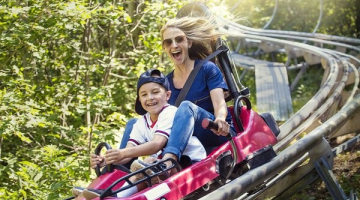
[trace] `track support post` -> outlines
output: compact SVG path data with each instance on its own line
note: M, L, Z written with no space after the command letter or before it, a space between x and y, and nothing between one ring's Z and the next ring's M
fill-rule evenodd
M337 181L332 171L332 169L327 161L324 157L321 157L320 159L315 162L314 161L314 166L320 177L324 182L333 199L340 200L344 200L349 199L346 195L345 193L338 182Z

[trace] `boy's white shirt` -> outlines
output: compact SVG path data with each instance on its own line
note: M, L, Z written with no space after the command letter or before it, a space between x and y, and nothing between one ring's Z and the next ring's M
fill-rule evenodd
M177 108L168 104L163 107L163 109L159 115L157 121L153 123L150 118L150 114L148 113L139 118L133 127L130 137L129 142L136 146L152 140L155 134L162 135L168 139L171 133L172 125L173 127L174 118ZM183 153L183 154L188 156L194 161L198 161L206 157L206 152L203 146L196 136L191 136L189 140L188 144ZM159 152L150 156L158 157L163 151L159 151Z

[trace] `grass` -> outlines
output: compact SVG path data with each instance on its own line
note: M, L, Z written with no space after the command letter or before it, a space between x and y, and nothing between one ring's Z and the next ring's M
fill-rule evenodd
M360 143L357 144L345 151L338 155L334 158L333 173L345 194L345 195L349 197L351 191L357 194L358 198L360 195ZM318 179L317 181L310 185L305 189L293 196L291 200L308 200L312 199L321 200L333 199L330 193L321 179ZM332 140L331 145L333 147L337 146L343 142L338 139ZM354 134L343 136L347 139L354 136Z

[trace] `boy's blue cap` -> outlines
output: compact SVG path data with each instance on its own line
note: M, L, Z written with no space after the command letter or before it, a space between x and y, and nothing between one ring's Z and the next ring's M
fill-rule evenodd
M141 74L138 80L137 87L137 96L135 106L135 110L139 115L143 115L146 114L147 111L143 108L139 100L139 90L141 86L147 83L152 82L157 83L164 87L167 92L170 89L169 82L166 76L163 75L159 70L155 69L151 69ZM151 77L154 75L158 75L160 77Z

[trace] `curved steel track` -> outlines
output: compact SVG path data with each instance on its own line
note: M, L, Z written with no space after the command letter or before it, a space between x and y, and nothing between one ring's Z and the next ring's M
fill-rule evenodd
M284 54L290 59L296 54L305 58L309 66L319 61L325 70L321 86L317 93L298 111L287 120L280 127L281 132L278 136L279 142L274 146L277 156L269 162L244 174L215 191L200 199L263 199L267 198L278 199L287 198L300 189L304 185L309 184L321 175L315 169L320 169L323 163L329 164L331 172L334 156L352 144L360 141L360 127L359 123L360 109L359 75L360 67L360 40L358 39L320 34L286 31L264 30L255 29L240 25L229 20L219 18L220 24L227 24L221 29L228 34L232 41L256 41L255 46L261 47L265 45L274 51ZM340 136L349 133L357 133L351 141L333 149L329 146L328 139ZM346 197L342 192L330 187L332 198L349 199L356 199L356 197ZM298 135L308 133L303 137L298 140ZM248 193L256 187L258 192ZM242 42L243 46L248 45Z

